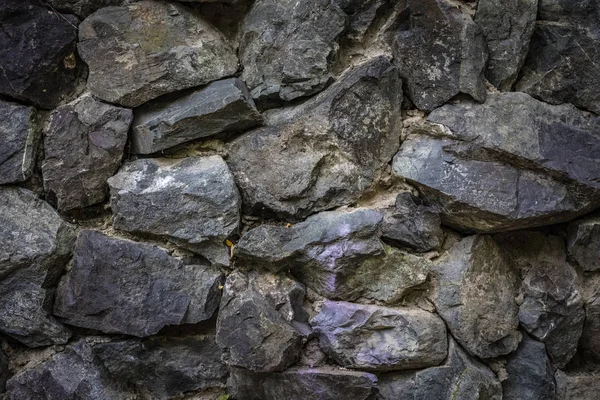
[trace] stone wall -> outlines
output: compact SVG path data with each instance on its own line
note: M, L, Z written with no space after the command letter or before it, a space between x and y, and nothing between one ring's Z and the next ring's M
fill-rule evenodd
M0 399L13 400L431 400L597 400L600 383L600 207L600 1L587 0L0 0Z

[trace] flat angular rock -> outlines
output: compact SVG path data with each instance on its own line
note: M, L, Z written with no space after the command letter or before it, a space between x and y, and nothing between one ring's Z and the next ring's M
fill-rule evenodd
M426 400L432 399L447 400L502 400L502 386L492 371L478 360L470 357L450 338L448 357L443 365L416 371L397 372L380 376L380 399L385 400L411 399Z
M477 10L474 20L481 29L485 37L489 53L489 57L485 75L488 81L501 90L510 91L517 78L529 50L529 43L535 27L538 0L512 0L508 1L492 0L480 0L477 5Z
M402 95L401 84L396 71L384 57L378 57L351 70L325 92L299 106L281 110L269 116L266 126L243 135L230 144L228 161L244 199L245 208L250 214L274 214L279 217L292 220L304 218L313 213L354 202L379 177L398 147L401 130L400 111Z
M34 108L0 100L0 136L3 140L0 144L0 184L14 183L25 181L31 176L35 163L37 148L41 135L41 131L37 125L36 120L36 112Z
M581 400L593 400L597 399L600 388L600 375L596 372L564 372L558 369L555 375L556 385L556 400L570 400L574 399Z
M136 110L132 133L132 140L133 152L140 154L148 154L160 151L179 144L225 132L233 132L246 130L260 124L262 119L244 83L236 78L232 78L211 83L206 87L171 102L163 101L141 107Z
M400 27L394 34L391 44L396 64L408 88L408 95L417 108L424 110L431 110L443 104L460 93L469 95L479 102L485 101L486 93L484 73L488 55L483 31L467 15L462 13L454 4L446 0L407 0L404 10L400 13L396 24Z
M131 110L113 106L98 101L89 95L84 95L73 102L59 107L53 112L44 133L44 148L45 156L42 168L47 199L62 212L85 207L104 201L108 193L107 179L115 173L121 164L129 128L133 118Z
M292 369L282 372L267 374L259 374L239 368L232 368L230 378L228 382L228 392L237 400L337 400L342 399L365 400L375 400L377 396L377 377L371 373L345 370L324 367L322 368Z
M367 370L389 370L414 369L437 365L447 357L447 337L444 322L435 314L416 308L401 308L397 309L384 307L326 300L319 314L311 320L313 332L318 338L322 350L343 367Z
M197 14L178 4L149 0L122 7L107 7L96 12L83 21L79 30L79 53L89 68L88 89L100 99L130 107L134 107L165 94L200 85L234 74L237 70L237 57L222 34L206 22Z
M568 236L568 252L571 259L585 271L589 272L593 272L600 269L600 219L596 218L592 218L574 222L569 225Z
M518 306L516 302L519 281L518 272L505 256L498 245L490 236L482 235L468 236L453 246L447 255L434 265L432 272L435 285L435 290L432 297L437 312L444 320L453 336L468 352L481 358L491 358L510 353L516 349L522 336L518 330Z
M225 353L224 359L230 366L236 366L259 372L268 372L284 370L298 360L304 337L310 332L307 325L307 315L302 308L302 302L304 298L304 287L284 276L275 276L267 273L259 274L255 271L245 273L236 271L230 274L227 279L218 316L216 341Z
M76 88L81 67L76 55L77 30L78 20L74 15L63 15L53 12L35 2L24 0L4 0L0 9L0 23L4 29L0 33L0 93L45 109L54 108L66 97L72 94Z
M113 238L96 231L85 230L80 232L76 244L72 269L61 281L58 288L53 312L68 324L97 330L107 333L119 333L142 337L157 334L164 326L196 323L210 319L218 308L221 294L219 288L224 276L217 270L201 265L190 264L170 256L164 249L148 244Z
M118 174L108 180L111 196L110 202L113 214L113 224L115 228L131 232L150 234L163 237L202 255L215 264L229 265L229 250L224 243L226 238L237 232L240 220L240 197L232 175L227 166L220 156L190 157L182 159L141 159L124 165Z
M67 328L50 315L50 306L54 288L70 256L75 235L72 227L63 221L57 213L46 203L38 199L34 193L27 190L14 187L0 188L0 240L3 244L0 248L0 332L13 337L29 347L35 347L66 343L71 335Z

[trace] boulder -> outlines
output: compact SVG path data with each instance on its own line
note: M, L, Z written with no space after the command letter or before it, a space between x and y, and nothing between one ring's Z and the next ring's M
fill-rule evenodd
M577 265L587 272L594 272L600 269L600 218L590 218L582 220L576 221L569 225L568 234L568 251L570 259L574 261Z
M271 113L267 119L265 127L247 133L230 143L228 161L244 199L246 212L260 215L273 214L283 219L293 220L302 219L313 213L352 203L381 176L389 161L398 148L401 129L400 110L402 95L401 84L396 71L385 58L379 57L350 70L325 92L301 105Z
M115 229L163 237L202 255L217 265L229 265L229 250L224 243L227 238L237 232L240 220L240 197L232 175L227 166L220 156L208 156L177 159L140 159L123 166L118 174L108 180L111 196L110 202L113 214L113 224Z
M0 136L2 140L0 144L0 184L8 184L25 181L31 176L35 163L37 153L37 149L41 136L41 132L38 125L36 117L36 110L32 107L23 106L15 103L0 100Z
M93 329L106 333L119 333L142 337L157 334L164 326L196 323L210 319L218 308L221 294L219 289L224 276L217 270L170 256L166 250L152 245L109 237L97 231L82 230L77 238L72 268L58 286L53 312L70 325Z
M76 90L81 69L81 63L78 59L76 49L78 19L73 15L64 15L52 11L37 2L26 0L4 0L0 9L0 23L3 29L0 35L0 93L45 109L52 109Z
M556 400L594 400L598 398L598 394L600 390L600 383L599 374L596 372L589 372L585 371L577 372L565 372L561 370L557 370L555 375L556 385Z
M85 95L71 103L58 107L52 114L44 133L44 148L45 156L42 168L47 199L62 212L85 207L101 202L107 197L108 191L106 180L116 172L121 164L130 124L133 118L131 110L113 106L97 101L90 95Z
M433 267L432 272L435 289L431 296L437 312L445 321L451 334L470 354L483 358L491 358L510 353L516 350L521 339L521 335L518 329L519 320L518 316L519 310L516 300L519 281L518 272L504 254L499 246L490 236L484 235L468 236L454 245L445 257L441 258Z
M106 7L92 14L80 24L78 49L81 57L89 66L88 89L100 99L128 107L134 107L165 94L201 85L234 74L238 68L236 55L222 34L205 21L198 15L182 5L151 0L147 0L121 7Z
M66 343L71 335L67 328L50 315L49 310L55 286L70 256L75 235L72 226L63 221L57 213L46 203L39 199L30 191L14 187L0 188L0 229L0 303L0 332L13 337L29 347L45 346Z
M391 44L395 62L408 88L408 96L417 108L429 111L443 104L455 96L462 93L469 95L479 102L485 101L486 91L484 73L488 55L484 36L481 28L449 0L406 0L404 9L399 13L397 24L398 30L394 32Z
M416 308L392 308L326 300L319 313L311 321L313 332L318 338L322 350L340 365L347 368L379 371L423 368L437 365L447 357L447 337L444 322L435 314Z
M172 101L156 101L143 106L136 110L132 131L132 151L139 154L147 154L154 153L185 142L226 132L234 132L246 130L260 124L263 120L244 84L236 78L231 78L212 83L201 89Z

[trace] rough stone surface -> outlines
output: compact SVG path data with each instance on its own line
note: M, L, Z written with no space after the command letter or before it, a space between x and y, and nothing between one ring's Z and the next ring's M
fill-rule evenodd
M518 292L518 273L493 239L486 235L476 235L465 238L451 248L447 256L441 259L433 268L432 272L435 283L435 290L432 297L437 312L444 320L455 339L470 353L482 358L491 358L510 353L516 349L522 336L518 330L518 316L519 310L516 300Z
M443 365L417 371L393 373L380 376L380 399L385 400L411 399L470 400L502 400L502 386L491 370L476 359L469 357L450 337L449 342L449 354Z
M586 299L585 308L586 316L582 334L579 345L586 355L591 355L593 359L600 361L600 290L595 290L592 294L589 299Z
M525 61L529 48L529 43L535 27L538 0L512 0L508 1L494 0L479 0L474 20L481 29L485 37L489 53L489 57L485 75L488 81L503 91L509 91L517 80L519 72Z
M81 18L85 18L94 12L102 8L112 6L119 6L137 1L135 0L45 0L50 6L59 11L74 14Z
M78 19L72 15L63 15L49 11L38 3L27 0L3 0L0 10L0 21L3 28L0 35L0 94L30 103L41 108L50 109L55 107L75 90L81 68L76 55L76 47Z
M600 388L600 383L599 374L596 372L580 372L568 373L558 370L555 375L556 385L556 400L571 400L575 399L580 400L593 400L597 399Z
M108 237L100 232L84 230L79 234L76 244L72 269L61 281L58 287L54 307L54 314L61 317L67 324L98 330L107 333L120 333L142 337L155 334L165 326L196 323L210 319L218 308L221 293L219 289L223 276L219 271L205 266L192 264L170 256L166 250L152 245Z
M224 243L226 238L237 232L240 218L240 197L232 176L227 166L220 156L208 157L190 157L182 159L142 159L129 163L122 167L118 174L108 180L111 194L111 206L113 214L113 224L115 228L131 232L145 233L164 237L202 255L215 264L229 265L229 250Z
M394 34L391 44L397 66L408 87L408 95L417 108L424 110L431 110L441 105L460 93L466 94L481 102L485 101L486 93L484 73L488 54L483 33L470 17L460 12L456 5L446 0L407 0L403 11L399 14L398 29Z
M15 338L27 346L34 347L66 343L70 336L70 331L50 315L49 304L53 294L53 288L62 273L71 253L72 246L75 236L72 227L63 221L50 206L37 198L34 193L23 188L0 188L0 265L0 332Z
M309 214L354 202L381 174L398 147L401 129L400 120L400 110L402 95L401 84L396 71L385 58L379 57L349 71L325 92L298 107L282 110L267 120L267 126L245 134L230 144L228 161L244 199L245 209L256 214L273 213L282 218L291 219L305 218Z
M593 272L600 269L600 218L592 218L578 221L570 224L568 234L568 250L570 258L585 271L589 272Z
M228 392L237 400L337 400L342 399L365 400L375 400L377 396L377 377L370 373L329 368L291 369L283 372L266 375L254 373L240 368L233 368L228 383Z
M217 323L217 343L225 353L224 358L229 365L236 366L259 372L280 371L290 366L298 359L304 337L308 332L307 315L302 308L302 302L304 298L304 287L284 276L265 274L234 272L227 277Z
M341 302L325 301L319 314L311 320L313 332L318 338L322 350L343 367L367 370L393 370L422 368L437 365L447 357L447 337L444 322L436 315L417 308L406 308L396 309L384 307Z
M135 107L167 93L205 84L237 72L237 58L223 35L196 14L178 4L149 0L122 7L108 7L95 12L82 23L79 30L79 53L89 67L88 90L101 99L128 107Z
M136 110L132 133L132 140L133 152L141 154L148 154L160 151L191 140L202 138L225 132L233 132L246 130L260 124L262 120L244 83L235 78L210 83L207 87L170 102L155 102Z
M107 197L108 191L106 180L116 172L121 164L129 127L133 118L131 110L117 107L100 102L89 95L84 95L73 102L57 108L53 113L44 133L44 148L45 156L42 168L47 200L53 204L62 212L92 205L101 202Z
M31 176L35 162L38 144L41 136L39 127L36 122L36 112L34 108L0 100L0 138L2 138L0 145L0 184L14 183L24 181Z
M6 382L11 375L9 369L8 358L0 348L0 393L4 393L6 388Z

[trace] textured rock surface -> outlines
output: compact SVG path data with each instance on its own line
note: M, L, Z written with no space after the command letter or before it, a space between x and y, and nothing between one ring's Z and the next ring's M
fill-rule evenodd
M74 14L81 18L85 18L94 12L102 8L112 6L120 6L131 2L135 2L137 0L47 0L48 4L57 10Z
M379 57L349 71L325 92L298 107L283 110L267 120L267 127L249 132L230 144L228 161L244 199L244 208L256 214L272 213L287 219L303 218L312 213L351 203L378 178L397 148L401 129L400 120L400 108L402 96L401 84L396 71L385 58Z
M586 317L580 341L580 347L585 353L590 355L595 359L600 361L600 291L596 290L592 293L589 299L586 299L585 308Z
M556 385L556 400L569 400L573 399L582 400L593 400L597 398L600 387L599 373L590 372L582 372L566 373L560 370L558 370L555 375Z
M0 144L0 184L14 183L23 181L27 179L31 176L35 161L38 146L41 134L36 122L36 112L34 108L0 100L0 136L3 140Z
M399 309L342 302L325 301L319 314L311 320L313 332L318 338L322 350L343 367L370 370L387 370L414 369L437 365L445 359L447 354L447 337L444 322L436 315L417 308L409 309Z
M6 382L11 375L9 370L8 359L4 353L0 348L0 393L4 393L6 388Z
M113 223L115 228L131 232L145 233L164 237L204 256L214 263L225 265L229 264L229 251L223 242L227 237L237 232L240 218L240 197L232 176L227 166L220 156L192 157L181 159L141 159L125 165L118 174L108 180L111 193L111 206L113 214Z
M237 69L237 58L223 36L199 16L179 4L147 0L129 6L104 8L91 15L80 26L78 47L80 55L89 67L88 89L100 99L130 107L135 107L164 94L204 84L235 73Z
M0 9L0 19L3 29L0 35L0 93L26 102L42 108L52 108L58 105L60 101L74 91L81 68L76 55L76 47L78 19L72 15L61 15L50 11L38 3L27 0L4 0Z
M83 231L79 234L76 244L72 269L62 280L58 288L53 313L59 316L68 324L97 330L107 333L120 333L142 337L155 334L167 325L191 324L210 319L219 306L220 295L219 286L222 282L222 275L219 271L205 266L186 263L169 255L165 250L152 245L108 237L98 231Z
M92 205L101 202L107 197L108 191L106 180L116 172L121 164L128 131L133 117L131 110L112 106L98 101L88 94L73 102L57 108L52 115L44 133L44 146L45 156L42 168L47 200L63 212Z
M568 241L568 250L570 258L585 271L593 272L600 269L600 219L595 218L576 221L569 226Z
M159 102L142 107L136 111L136 116L133 126L132 144L134 153L148 154L160 151L188 141L225 132L233 132L246 130L260 124L262 120L244 83L235 78L214 82L202 89L180 98L172 102Z
M70 331L50 315L49 304L53 294L52 286L56 284L70 256L72 246L75 236L72 227L63 221L50 206L37 198L34 193L20 188L0 188L0 240L2 244L0 251L0 332L13 337L30 347L43 346L66 343L70 336Z

